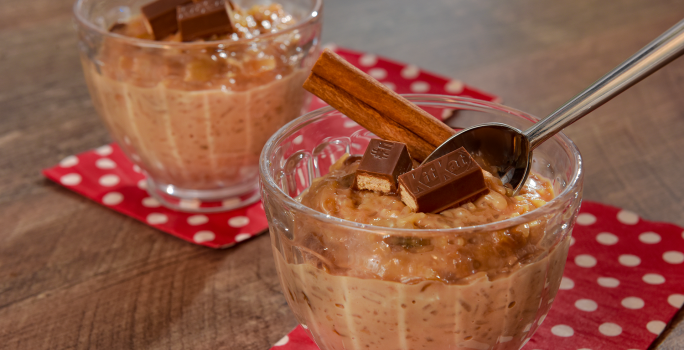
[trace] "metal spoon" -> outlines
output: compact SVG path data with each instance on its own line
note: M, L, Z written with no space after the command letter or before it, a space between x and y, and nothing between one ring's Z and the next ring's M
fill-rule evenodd
M684 53L684 20L682 20L639 51L554 112L523 132L513 127L499 123L488 123L477 125L462 131L447 140L425 159L423 164L436 159L463 146L484 167L500 177L505 184L510 184L516 194L520 191L529 175L533 150L542 143L563 129L667 64Z

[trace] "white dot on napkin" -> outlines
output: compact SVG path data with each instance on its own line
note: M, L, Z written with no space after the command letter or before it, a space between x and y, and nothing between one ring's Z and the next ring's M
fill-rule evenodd
M575 264L581 267L588 268L594 267L597 263L597 259L592 256L587 254L582 254L575 257Z
M60 183L66 186L73 186L77 185L81 183L82 179L81 175L76 173L72 173L64 175L60 179Z
M244 226L248 225L250 221L248 217L244 216L237 216L228 220L229 227L230 226L236 228L244 227Z
M142 200L142 205L149 208L155 208L160 206L161 205L159 201L156 199L152 197L147 197Z
M193 241L197 243L201 243L205 242L212 241L215 239L215 235L213 232L209 231L200 231L196 233L195 233L193 237Z
M110 155L113 151L112 147L109 145L105 145L96 149L95 152L96 153L101 156L106 156Z
M106 205L111 206L120 204L123 200L124 198L122 194L118 192L110 192L105 195L102 200L102 203Z
M584 226L586 226L594 224L597 220L595 216L591 214L585 213L583 213L578 215L577 220L577 224Z
M664 329L666 325L664 322L658 320L655 320L648 322L647 327L648 331L654 334L659 335Z
M97 168L102 169L112 169L116 168L116 163L110 159L108 158L102 158L97 160L95 164Z
M604 335L609 336L617 336L621 334L622 332L622 328L618 325L614 323L611 323L607 322L609 323L604 323L599 326L599 332Z
M146 179L142 179L138 181L137 186L138 188L142 190L146 190L147 188L147 183Z
M73 155L72 155L63 159L59 162L59 166L65 168L72 167L78 164L79 162L79 158Z
M225 208L233 208L241 205L242 200L238 197L233 198L227 199L222 201L222 206Z
M643 299L636 297L627 297L622 300L621 303L622 306L629 309L640 309L644 307L645 303Z
M202 202L196 199L181 199L179 202L179 206L184 209L196 209L200 207Z
M393 91L396 91L396 85L390 82L382 82L383 84L384 85L389 89Z
M286 334L284 337L279 340L279 341L274 344L274 346L282 346L286 345L289 341L289 338Z
M430 87L431 86L427 83L422 81L414 81L410 86L410 90L415 93L424 93L429 91Z
M242 233L237 235L236 234L235 240L238 242L240 242L248 239L252 237L252 235L246 233Z
M527 332L531 330L531 328L533 325L533 323L528 323L530 324L527 324L523 331L523 332Z
M166 223L168 221L168 217L164 214L158 213L152 213L147 216L146 220L149 224L153 225L162 224Z
M642 278L643 281L649 284L656 285L662 284L665 282L665 278L661 275L652 273L651 273L644 275Z
M668 303L672 306L676 308L681 308L684 303L684 295L680 294L673 294L668 297Z
M572 246L576 243L576 239L574 237L570 237L570 246Z
M98 181L101 186L109 187L114 186L118 184L120 180L118 176L113 174L110 174L102 176Z
M617 219L622 223L628 225L635 225L639 220L639 219L638 215L630 211L625 210L621 210L617 215Z
M417 66L413 65L408 65L402 69L400 73L401 76L406 79L414 79L418 77L420 73L420 70Z
M373 54L366 54L361 57L359 62L360 64L361 65L366 67L373 66L377 63L377 56Z
M592 312L598 309L598 305L595 301L588 299L580 299L575 302L575 307L580 310L587 312Z
M547 315L545 314L546 315L542 315L539 320L538 323L539 326L541 326L541 325L545 319Z
M133 171L137 173L141 173L141 168L137 165L133 165Z
M454 94L458 94L462 93L464 89L464 85L461 81L455 80L450 80L445 86L445 90L449 93Z
M194 226L201 225L207 223L209 220L207 216L203 215L194 215L187 218L187 220L188 224Z
M385 69L381 68L374 68L369 70L369 75L374 78L378 80L379 80L383 79L387 77L387 72Z
M614 278L610 277L598 277L597 282L600 286L608 288L614 288L619 286L620 282L620 281Z
M304 136L300 135L298 136L293 139L293 143L297 145L301 144L303 141L303 137Z
M575 285L573 280L567 277L563 276L561 280L560 286L559 289L564 290L569 290L575 287L573 286Z
M596 237L596 240L600 243L604 245L612 245L616 244L619 240L617 236L611 233L607 232L601 232L603 233L599 233Z
M661 240L661 236L654 232L644 232L639 235L639 239L642 243L649 244L655 244L660 242Z
M663 254L663 259L667 262L671 264L681 264L684 260L684 254L678 251L668 251Z
M551 330L552 334L553 334L560 337L570 337L574 335L574 330L570 326L564 325L560 324L562 325L557 325L553 326Z
M629 254L624 254L619 256L618 260L620 264L624 266L631 267L637 266L641 263L641 259L637 256Z

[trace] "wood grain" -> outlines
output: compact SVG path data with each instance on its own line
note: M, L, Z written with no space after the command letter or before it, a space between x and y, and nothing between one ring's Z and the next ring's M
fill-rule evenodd
M262 236L228 250L218 251L190 245L98 205L41 178L40 170L71 154L102 145L110 140L90 101L77 56L76 37L72 27L70 0L5 0L0 11L0 232L0 346L9 349L266 349L297 324L279 290L268 237ZM540 116L546 115L683 17L684 3L680 0L555 0L457 0L327 0L323 41L379 54L460 79L502 97L505 103ZM630 209L651 220L668 221L684 226L684 153L684 58L659 71L566 130L584 155L586 173L585 198ZM684 339L681 325L659 347L663 349L684 349Z

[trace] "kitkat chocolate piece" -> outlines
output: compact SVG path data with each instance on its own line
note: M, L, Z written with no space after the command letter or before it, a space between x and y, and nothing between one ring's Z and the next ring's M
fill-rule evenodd
M224 34L233 32L234 28L229 14L231 3L223 0L203 0L178 7L177 19L182 41L189 41L217 34Z
M422 165L415 169L398 177L401 200L416 212L435 213L442 211L462 202L478 196L488 191L481 168L465 149L462 147L435 160Z
M412 169L412 160L408 152L406 145L402 143L376 139L372 139L369 144L358 168L356 172L355 184L357 189L362 190L369 190L386 194L393 193L397 191L397 177L402 174Z
M191 0L157 0L146 5L141 8L142 13L148 26L148 30L152 32L155 40L161 40L168 36L177 32L178 28L177 19L177 7L192 2Z

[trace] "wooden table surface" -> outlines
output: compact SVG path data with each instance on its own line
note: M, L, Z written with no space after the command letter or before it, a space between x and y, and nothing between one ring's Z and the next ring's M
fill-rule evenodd
M111 141L90 100L79 63L71 15L71 0L4 0L0 12L0 349L266 349L297 324L280 291L267 234L228 250L214 250L190 245L86 199L42 178L39 170L53 165L64 157ZM547 114L684 17L684 0L516 0L327 0L323 41L383 55L461 80L502 97L507 104L540 116ZM584 155L586 173L585 198L629 209L648 219L684 224L684 59L677 60L566 130ZM663 349L684 349L684 335L680 327Z

